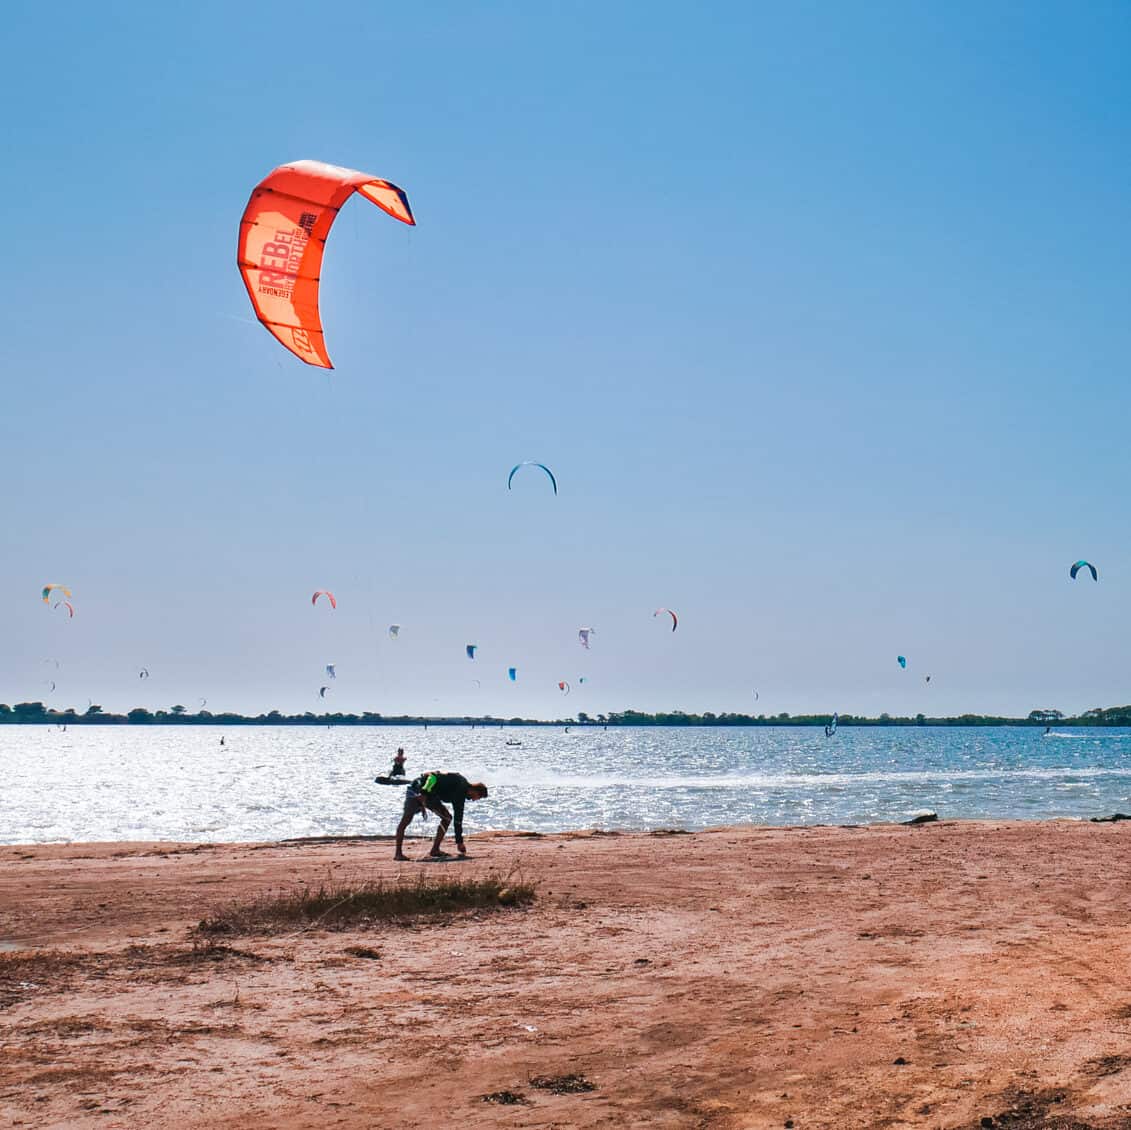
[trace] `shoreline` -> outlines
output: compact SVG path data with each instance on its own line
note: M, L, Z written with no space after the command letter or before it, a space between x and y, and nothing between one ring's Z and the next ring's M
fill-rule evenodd
M919 825L723 827L697 832L470 833L468 862L395 864L388 836L251 844L98 843L0 847L0 943L34 948L0 950L0 1116L12 1125L184 1128L266 1125L285 1130L319 1126L417 1128L450 1117L469 1127L705 1127L722 1130L780 1127L907 1127L1053 1126L1115 1130L1131 1112L1131 1055L1128 1051L1131 874L1129 825L1060 819L944 821ZM347 930L300 929L286 935L230 937L204 947L187 930L219 906L303 883L505 873L516 868L539 889L534 905ZM581 1076L594 1090L547 1090L534 1081Z
M882 820L855 823L769 824L747 822L688 828L673 825L650 828L607 828L591 826L544 831L514 828L465 828L468 841L519 840L590 837L689 836L720 833L793 832L911 828L925 825L1027 827L1063 823L1073 825L1101 825L1131 821L1131 815L1119 811L1100 816L1052 815L1027 818L1014 816L947 817L923 806L922 813L905 820ZM99 850L135 849L150 852L190 852L204 850L237 850L341 845L392 844L396 838L392 832L295 836L272 840L260 839L236 840L148 839L66 840L0 842L0 864L4 851L26 851L86 849L96 856ZM406 843L431 841L432 830L424 834L414 822L406 834ZM451 833L444 844L451 847Z
M228 726L237 727L319 728L340 726L346 728L466 728L470 729L565 728L582 731L678 729L683 730L710 729L825 728L833 715L807 715L785 718L738 715L732 718L691 716L686 721L652 720L581 721L574 718L548 719L506 719L453 717L395 716L375 718L352 714L298 716L194 715L177 716L159 712L140 719L118 714L87 715L65 711L47 710L27 717L16 717L0 714L0 726L106 726L154 728L165 727L182 728ZM1007 716L923 716L867 717L839 716L838 729L862 729L923 728L927 729L1000 728L1041 729L1051 727L1078 729L1131 729L1131 714L1119 714L1113 718L1068 717L1052 723Z

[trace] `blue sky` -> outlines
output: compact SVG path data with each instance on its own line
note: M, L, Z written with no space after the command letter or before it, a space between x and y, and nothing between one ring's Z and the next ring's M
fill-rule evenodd
M377 6L346 1L321 18L309 4L15 5L8 15L0 185L8 202L0 438L9 487L0 575L0 700L78 705L315 710L325 662L338 664L331 700L341 710L553 715L621 709L917 712L1068 710L1131 701L1131 537L1125 519L1129 409L1131 9L1119 4L725 4L514 3ZM255 323L235 263L236 226L251 189L273 166L301 157L325 160L384 176L406 188L420 225L410 231L356 198L342 212L327 244L320 306L335 370L328 375L292 359ZM37 598L47 580L72 586L77 616L66 624ZM509 467L529 458L554 467L561 495L534 474L505 487ZM1076 557L1098 564L1100 584L1067 580ZM338 593L337 614L309 606L316 588ZM658 605L680 612L676 634L651 615ZM589 654L575 640L581 625L597 628Z

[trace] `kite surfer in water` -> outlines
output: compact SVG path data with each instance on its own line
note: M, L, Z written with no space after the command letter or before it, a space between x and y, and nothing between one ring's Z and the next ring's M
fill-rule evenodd
M402 777L406 775L405 770L405 755L403 747L398 747L390 773L390 777Z
M447 854L440 850L441 843L452 820L452 816L444 802L451 804L454 811L455 825L454 833L458 852L461 856L467 854L463 836L463 813L466 800L477 800L487 797L488 791L486 784L470 782L460 774L433 771L421 775L409 783L405 799L402 818L396 830L395 860L403 861L407 859L402 850L405 831L415 815L430 810L438 815L440 822L429 853L430 858L445 858Z

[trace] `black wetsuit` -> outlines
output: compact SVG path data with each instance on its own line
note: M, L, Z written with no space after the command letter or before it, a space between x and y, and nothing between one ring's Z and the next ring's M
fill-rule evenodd
M408 795L416 794L426 802L432 801L451 803L454 819L454 835L457 845L463 844L463 814L469 786L468 779L457 773L437 773L425 773L411 781L408 790Z

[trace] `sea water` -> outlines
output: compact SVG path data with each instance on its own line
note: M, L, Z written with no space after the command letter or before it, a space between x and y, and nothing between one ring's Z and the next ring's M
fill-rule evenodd
M398 822L403 790L374 784L374 775L387 773L397 746L405 747L409 777L429 769L456 771L489 784L490 798L467 805L467 830L694 829L725 824L847 824L904 820L930 810L945 818L1084 818L1131 810L1131 730L1067 729L1046 736L1042 728L843 727L829 739L819 727L689 728L511 727L314 727L79 726L70 728L0 725L0 843L143 840L260 841L297 837L390 833Z

